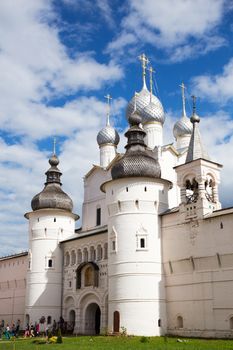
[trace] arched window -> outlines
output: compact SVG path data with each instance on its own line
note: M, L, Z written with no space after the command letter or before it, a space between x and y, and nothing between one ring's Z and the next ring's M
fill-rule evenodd
M102 248L100 244L97 246L97 260L101 260L102 258Z
M69 252L66 252L65 257L65 266L69 266L70 262L70 256Z
M99 281L99 268L97 264L93 262L87 262L89 263L82 262L84 263L80 264L76 271L76 288L79 289L80 289L87 286L91 286L98 287Z
M187 203L192 203L197 201L198 197L198 183L195 178L191 179L193 180L187 179L185 185L186 191L186 195Z
M105 243L104 246L104 259L108 259L108 243Z
M82 252L79 248L78 251L77 257L78 263L81 263L82 261Z
M75 250L72 250L71 255L71 265L75 265L76 261L76 254Z
M51 324L52 322L52 318L53 317L49 316L47 318L47 324Z
M87 248L84 248L83 252L84 262L88 262L88 252Z
M90 286L94 285L94 270L92 266L90 266L85 270L84 281L84 285L86 286Z
M213 191L214 185L214 181L210 175L207 175L207 177L205 183L205 193L207 200L213 202L214 200L214 195Z
M233 318L232 316L229 320L229 325L231 330L233 330Z
M178 316L177 319L177 328L183 328L183 320L182 316Z
M53 260L52 259L48 259L48 267L51 268L53 267Z
M94 246L91 246L90 249L90 261L95 261L96 259L95 249Z

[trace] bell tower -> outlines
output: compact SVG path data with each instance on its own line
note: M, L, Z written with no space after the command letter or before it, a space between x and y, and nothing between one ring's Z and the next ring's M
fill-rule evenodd
M218 188L220 181L220 173L221 165L210 160L210 157L203 146L199 129L200 118L196 113L196 108L195 103L196 99L193 95L193 113L190 120L193 125L193 129L190 141L186 160L185 164L175 167L177 174L177 182L180 189L181 200L180 209L185 219L201 218L215 210L221 209L221 205L218 194Z

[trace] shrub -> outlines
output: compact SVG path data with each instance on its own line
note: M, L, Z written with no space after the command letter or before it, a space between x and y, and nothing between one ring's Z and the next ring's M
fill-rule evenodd
M61 333L61 329L59 328L58 330L57 343L62 343L63 342Z
M140 339L141 344L142 343L146 343L149 342L149 338L145 336L142 336Z
M122 326L121 328L120 335L123 336L127 336L127 331L126 327Z

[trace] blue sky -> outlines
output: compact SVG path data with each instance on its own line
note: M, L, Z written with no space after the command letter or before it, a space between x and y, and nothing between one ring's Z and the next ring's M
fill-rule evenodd
M233 1L229 0L153 0L55 0L40 0L36 1L20 0L0 0L0 65L1 69L0 90L0 234L1 239L0 256L27 249L27 222L22 215L29 210L32 197L42 189L45 178L44 173L48 168L47 160L52 151L53 137L57 137L61 171L64 190L71 195L75 205L74 211L80 214L83 193L82 179L93 163L98 163L99 157L96 135L105 124L106 108L104 97L108 92L113 97L111 123L116 126L121 136L119 150L123 151L125 142L123 134L127 124L124 117L126 105L136 90L141 90L142 79L139 55L144 51L156 71L155 78L158 88L157 92L166 112L166 121L164 127L165 143L173 142L172 127L181 114L181 101L179 84L183 81L187 87L187 113L191 113L190 95L197 94L197 111L201 118L202 137L212 159L224 165L220 190L223 206L232 206L233 164L231 157L233 150L233 45L232 41L233 25Z

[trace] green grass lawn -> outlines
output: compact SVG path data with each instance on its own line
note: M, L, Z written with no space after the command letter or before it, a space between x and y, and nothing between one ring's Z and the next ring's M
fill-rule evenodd
M203 349L216 350L229 349L233 350L233 340L214 340L192 339L182 339L183 342L177 342L177 338L167 338L167 342L163 337L153 337L149 338L137 337L127 337L99 336L95 337L83 336L77 337L63 337L63 344L46 344L40 345L32 343L32 339L21 339L6 341L4 340L0 341L0 350L59 350L113 350L171 350L199 350Z

